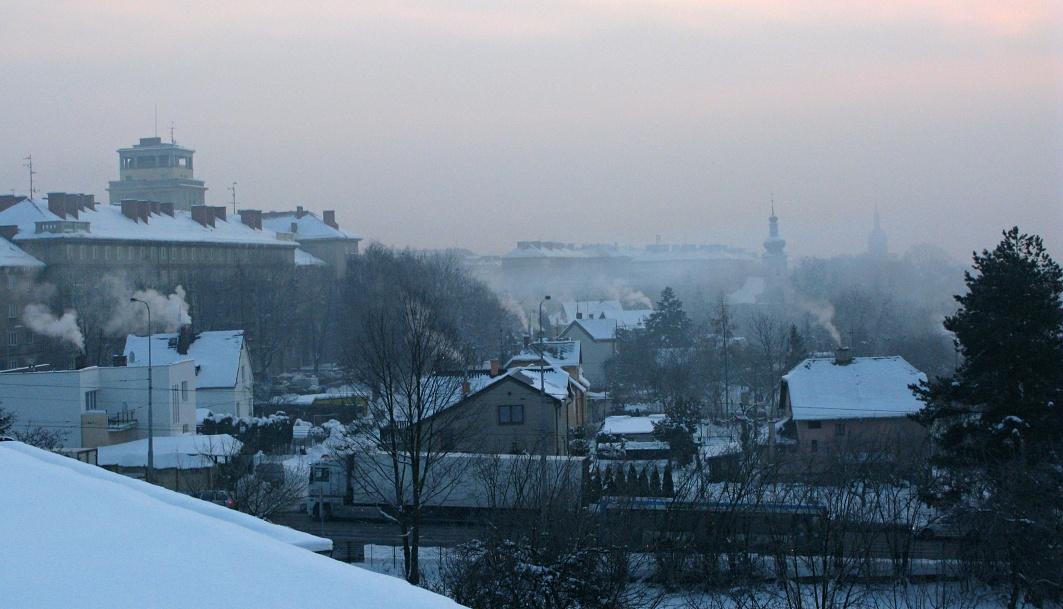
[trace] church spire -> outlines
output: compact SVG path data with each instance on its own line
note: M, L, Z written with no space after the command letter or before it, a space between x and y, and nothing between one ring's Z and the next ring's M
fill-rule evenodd
M873 227L868 238L868 254L872 257L881 259L887 257L888 253L888 239L886 233L881 227L880 216L877 203L876 203L873 218Z

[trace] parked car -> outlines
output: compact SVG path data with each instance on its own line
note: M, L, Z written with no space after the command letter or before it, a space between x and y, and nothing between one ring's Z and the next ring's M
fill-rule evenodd
M195 496L199 499L223 506L231 508L235 505L229 493L223 490L207 490L197 493Z

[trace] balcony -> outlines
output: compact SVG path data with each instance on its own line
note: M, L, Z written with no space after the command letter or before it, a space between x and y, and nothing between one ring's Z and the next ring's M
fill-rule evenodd
M113 432L126 430L136 427L137 421L133 411L128 410L113 414L108 414L107 421L108 431Z

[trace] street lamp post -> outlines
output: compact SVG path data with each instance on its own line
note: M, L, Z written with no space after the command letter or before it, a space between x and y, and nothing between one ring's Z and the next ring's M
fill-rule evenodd
M146 301L135 298L130 298L130 302L137 302L144 305L147 313L147 322L148 364L148 451L147 468L145 476L148 482L154 482L154 461L153 438L154 434L153 425L153 387L152 364L152 353L151 342L152 338L150 310L150 306Z

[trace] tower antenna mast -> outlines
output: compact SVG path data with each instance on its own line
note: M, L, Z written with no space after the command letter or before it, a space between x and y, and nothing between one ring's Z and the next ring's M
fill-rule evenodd
M231 192L232 196L233 213L236 214L237 212L237 199L236 190L237 182L234 181L228 189Z
M154 137L158 137L158 121L157 102L154 106Z
M170 129L171 143L172 144L176 144L174 133L175 129L175 126L173 121L171 121Z
M35 194L34 176L36 172L33 168L32 154L30 154L22 160L25 160L24 167L28 168L29 182L29 198L33 199Z

